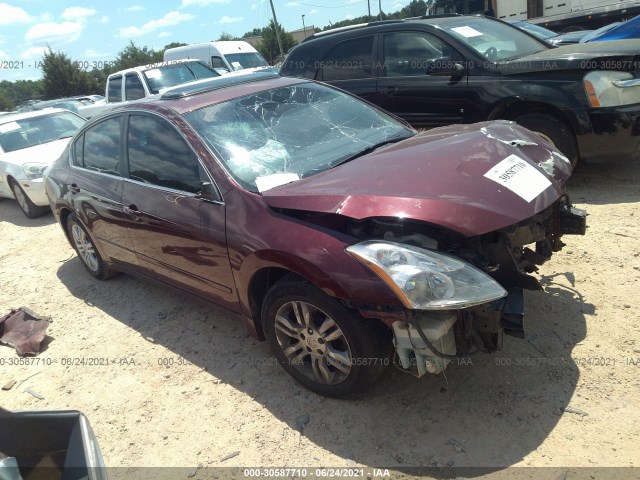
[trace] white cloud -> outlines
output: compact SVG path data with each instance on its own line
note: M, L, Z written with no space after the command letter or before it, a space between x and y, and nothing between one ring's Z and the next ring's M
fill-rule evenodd
M258 4L256 3L252 3L250 9L253 11L257 9L258 8Z
M171 36L171 32L165 31L158 33L158 38L163 38Z
M288 7L299 7L300 5L300 4L296 2L290 1L283 6Z
M6 3L0 3L0 25L9 25L19 23L28 23L34 20L33 18L27 14L25 10L19 7L15 7Z
M124 11L135 12L144 10L144 7L140 5L133 5L124 9L126 10Z
M353 14L347 14L345 17L346 20L350 20L355 18L356 16Z
M222 24L228 24L240 22L242 21L244 17L234 17L224 16L220 19L219 23Z
M47 22L53 20L53 16L49 13L47 12L45 12L40 15L40 20L44 22Z
M195 16L190 14L185 14L175 11L170 11L161 18L156 20L152 20L148 22L141 27L132 26L130 27L120 29L119 34L122 37L135 37L144 35L167 26L172 26L195 18Z
M68 20L84 20L85 18L96 14L98 12L94 9L79 7L69 7L65 9L61 15L63 19Z
M182 0L181 7L187 7L192 5L203 6L207 6L213 4L224 4L229 3L229 0Z
M25 35L25 41L36 44L40 43L42 44L65 43L72 42L78 39L83 29L83 25L78 22L66 22L60 23L48 22L35 25L29 29Z
M0 60L8 60L10 58L4 51L0 50Z
M318 12L318 10L317 9L313 9L309 11L309 13L310 15L315 14L319 13Z
M110 56L110 54L106 53L100 52L94 49L87 49L82 55L86 58L102 58Z
M38 59L42 58L44 54L48 47L41 46L39 47L31 47L26 50L20 54L20 58L25 60L32 59Z
M109 22L109 17L107 16L102 16L100 19L100 23L103 24L105 24Z

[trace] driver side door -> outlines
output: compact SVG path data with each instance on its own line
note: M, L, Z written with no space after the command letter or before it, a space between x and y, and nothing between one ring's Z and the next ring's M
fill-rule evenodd
M403 31L399 32L389 32L379 36L379 48L378 75L376 104L404 119L416 128L430 128L464 122L468 99L467 81L468 77L467 66L460 54L446 43L433 35L419 31Z
M127 116L126 154L128 177L124 181L122 200L130 234L139 263L144 273L236 311L238 302L227 251L225 227L225 205L211 178L185 137L167 119L154 115L138 113ZM211 195L202 195L203 182L209 183Z

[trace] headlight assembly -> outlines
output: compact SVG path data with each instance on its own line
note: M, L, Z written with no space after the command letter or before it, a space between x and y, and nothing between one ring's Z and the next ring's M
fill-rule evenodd
M588 73L583 80L585 90L591 107L608 107L628 105L640 103L640 83L639 79L634 78L632 74L627 72L613 71L596 71Z
M23 165L23 170L25 174L29 180L34 180L42 178L45 171L48 165L39 163L27 163Z
M463 261L441 253L392 242L371 240L348 246L345 250L377 274L396 294L408 309L436 310L461 309L489 302L504 297L507 293L494 279L475 267Z

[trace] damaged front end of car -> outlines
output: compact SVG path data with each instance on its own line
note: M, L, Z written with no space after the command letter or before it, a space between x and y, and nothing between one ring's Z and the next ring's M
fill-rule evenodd
M416 222L393 219L371 219L352 223L349 232L364 240L347 248L348 252L373 271L398 295L404 306L387 310L360 305L354 305L364 317L379 318L391 327L398 366L418 376L441 373L452 360L467 357L480 352L501 351L504 334L525 338L525 306L523 290L542 290L540 283L532 274L564 245L562 235L584 235L586 230L586 211L573 207L567 195L562 195L555 203L536 215L511 226L479 236L468 238Z

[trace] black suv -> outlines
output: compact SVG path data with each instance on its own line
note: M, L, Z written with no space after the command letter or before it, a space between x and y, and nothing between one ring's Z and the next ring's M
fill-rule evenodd
M512 119L554 143L575 165L579 158L633 158L640 154L640 40L625 40L554 47L505 22L481 16L448 15L375 22L322 32L309 37L290 52L280 71L281 75L309 78L329 83L355 94L405 119L416 128L429 128L456 123L469 123L491 119Z

